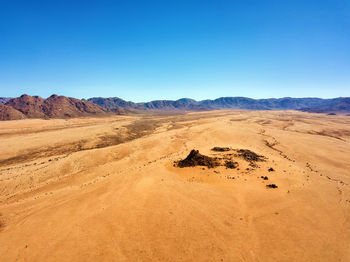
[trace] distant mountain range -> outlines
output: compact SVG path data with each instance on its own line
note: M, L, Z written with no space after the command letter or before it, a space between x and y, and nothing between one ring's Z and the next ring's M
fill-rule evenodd
M46 99L36 96L23 95L17 98L10 98L0 97L0 120L12 120L30 118L41 118L45 119L52 118L65 118L80 117L103 116L115 114L136 113L147 111L163 111L170 112L193 111L201 111L225 109L256 110L298 110L308 112L333 114L338 113L350 113L350 97L342 98L327 99L315 98L288 98L254 99L242 97L223 97L213 100L206 100L198 101L188 98L184 98L177 100L157 100L149 102L139 103L130 102L117 97L106 98L96 97L87 100L55 95L53 95Z
M316 107L311 107L303 108L300 110L306 112L321 113L326 113L330 114L339 113L350 113L350 98L340 98L342 99L335 101L337 102L330 103L326 103Z
M158 100L142 103L136 103L124 100L117 97L105 98L95 97L87 100L110 110L114 110L120 108L131 110L152 110L175 111L199 111L208 110L231 109L254 110L298 110L310 112L335 113L350 113L350 98L336 98L332 99L310 98L288 98L290 97L274 99L276 98L264 99L254 99L243 97L223 97L213 100L206 100L198 101L188 98L184 98L177 100Z
M0 97L0 104L4 104L8 102L11 98L4 97Z

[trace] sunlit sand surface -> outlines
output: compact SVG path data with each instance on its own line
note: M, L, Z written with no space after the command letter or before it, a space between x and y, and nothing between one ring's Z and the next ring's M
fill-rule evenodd
M0 122L0 261L83 261L272 261L328 261L350 261L350 116L333 116L287 111L214 111L182 115L156 116L119 116L104 118L88 118L64 120L25 120ZM174 163L186 157L193 148L203 155L220 158L230 153L233 160L238 162L238 167L232 169L221 166L210 168L202 166L178 168ZM210 150L215 146L250 150L265 157L265 161L257 162L253 165L232 151L218 152ZM270 184L276 184L278 188L266 188Z

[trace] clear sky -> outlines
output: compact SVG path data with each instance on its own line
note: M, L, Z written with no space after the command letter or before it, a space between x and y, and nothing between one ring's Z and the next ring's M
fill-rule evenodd
M82 1L66 0L32 1L0 0L0 96L18 96L24 93L46 97L53 93L80 98L99 96L107 97L116 96L137 102L159 99L175 99L185 97L197 99L216 98L222 96L245 96L255 98L290 97L327 97L350 96L350 0L258 0L225 1L217 0L207 1L153 0L137 1L128 0L120 1Z

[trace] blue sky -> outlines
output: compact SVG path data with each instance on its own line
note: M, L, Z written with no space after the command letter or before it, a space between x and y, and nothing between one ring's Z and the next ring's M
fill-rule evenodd
M130 0L120 1L32 1L0 0L0 96L18 96L24 93L46 97L53 93L80 98L99 96L107 97L116 96L137 102L159 99L175 99L185 97L197 99L215 98L223 96L245 96L255 98L282 97L327 97L350 96L350 0L308 0L220 1L179 1L134 1Z

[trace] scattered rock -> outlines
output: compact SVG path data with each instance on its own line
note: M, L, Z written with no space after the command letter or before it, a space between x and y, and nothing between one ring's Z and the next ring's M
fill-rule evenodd
M225 164L226 168L234 169L235 168L239 165L238 164L237 162L230 161L226 161Z
M278 188L278 186L274 184L270 184L266 185L266 188Z
M265 157L261 155L259 155L254 152L247 149L238 149L237 152L239 157L241 157L245 160L249 162L265 161Z
M266 176L261 176L262 179L267 180L268 180L268 177Z
M209 168L213 168L220 165L219 161L215 158L210 157L200 154L198 150L191 150L190 154L184 159L176 163L178 167L182 168L185 167L203 166L207 166Z
M250 167L254 168L258 168L260 167L253 162L250 162L249 165Z
M223 152L231 150L231 148L227 147L214 147L210 150L214 151Z
M268 172L271 172L275 171L271 166L268 170Z

